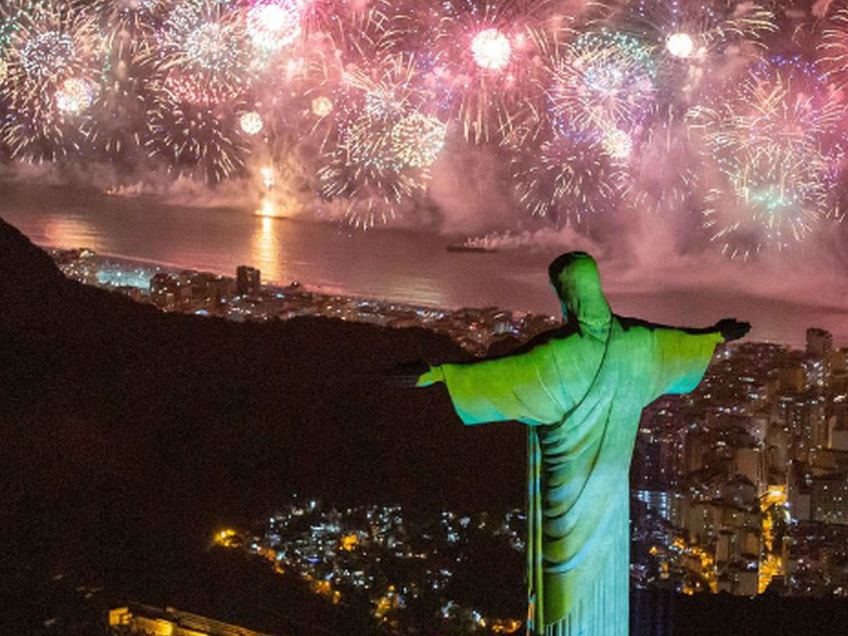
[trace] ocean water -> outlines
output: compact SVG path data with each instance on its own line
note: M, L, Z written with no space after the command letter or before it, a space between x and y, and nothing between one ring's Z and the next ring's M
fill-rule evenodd
M0 181L0 216L40 245L64 248L88 247L102 254L232 275L239 264L258 266L264 281L285 284L295 281L333 293L446 308L498 306L507 309L557 315L559 304L547 280L547 265L563 248L523 248L484 253L447 251L446 246L462 237L391 229L359 230L339 224L256 216L248 209L173 206L151 197L117 197L90 190ZM830 308L805 306L786 300L756 298L715 288L685 289L655 293L630 293L620 287L609 298L614 311L667 324L705 326L727 315L749 320L755 325L751 337L796 345L803 343L806 327L817 326L833 331L837 345L848 346L848 314Z
M457 237L386 229L363 231L339 224L254 216L250 211L227 208L195 208L166 205L152 198L110 196L92 190L0 183L0 216L26 234L35 244L64 248L87 247L101 253L232 275L239 264L258 266L265 281L285 284L295 280L333 292L445 307L498 305L512 308L555 313L557 305L546 282L546 267L556 252L450 253L445 246Z

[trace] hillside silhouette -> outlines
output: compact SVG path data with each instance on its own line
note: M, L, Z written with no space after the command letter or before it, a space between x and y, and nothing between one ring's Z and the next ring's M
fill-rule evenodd
M320 318L240 324L213 318L167 314L120 296L66 279L47 255L9 224L0 222L0 425L5 442L0 447L2 548L20 567L48 571L83 571L116 586L168 596L168 579L179 579L180 561L204 548L215 528L225 523L248 525L298 493L334 504L399 503L412 510L499 509L522 505L523 435L518 426L464 428L453 414L448 397L439 391L405 391L383 384L381 375L394 365L414 359L457 360L466 356L450 339L417 329L396 330Z

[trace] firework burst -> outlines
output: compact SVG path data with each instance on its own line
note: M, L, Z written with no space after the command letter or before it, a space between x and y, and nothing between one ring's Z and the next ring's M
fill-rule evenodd
M385 0L375 0L374 2L362 3L362 10L352 10L344 2L335 7L327 24L327 28L314 38L319 45L329 44L332 53L342 65L352 64L363 67L379 62L380 56L388 52L405 32L401 27L402 20L401 3L394 4Z
M301 36L302 10L302 2L298 0L257 0L247 8L245 13L247 34L256 50L264 54L274 54L294 43Z
M670 216L690 213L698 209L700 202L698 184L697 156L691 150L682 119L676 117L674 108L668 108L665 117L658 117L639 146L639 151L630 163L630 207L648 214L659 214Z
M107 73L89 110L91 116L84 121L83 130L86 137L87 154L95 161L105 160L122 171L132 172L134 165L147 155L143 147L148 128L147 121L149 112L154 102L154 91L157 86L149 58L139 53L139 48L128 46L120 48L110 60Z
M329 116L333 112L334 106L333 101L328 97L324 95L318 95L311 100L310 109L313 114L322 118Z
M341 24L348 24L361 18L374 10L376 4L391 5L390 0L372 0L368 2L361 2L357 0L296 0L300 17L300 24L301 40L310 46L323 44L330 33L337 32Z
M401 118L392 128L391 136L393 152L404 165L415 168L429 167L435 162L444 146L446 134L446 126L435 117L424 115L418 112L414 112Z
M145 144L151 156L164 158L172 171L179 175L198 177L210 183L217 183L225 179L245 174L246 159L249 153L249 145L241 136L237 123L242 113L236 108L219 106L212 108L193 105L189 103L175 103L167 98L156 103L148 114L149 133Z
M215 0L189 0L169 5L156 34L156 45L141 62L150 67L145 84L147 113L145 119L144 145L149 155L164 158L175 173L182 175L197 175L212 183L244 173L249 146L244 139L239 120L246 110L245 101L250 85L250 52L243 14L234 3Z
M762 2L747 0L701 0L695 3L682 0L609 0L595 5L595 15L592 22L633 35L657 53L658 58L668 57L674 63L684 60L696 62L715 62L717 57L730 53L751 54L763 49L762 37L777 30L774 13Z
M829 79L834 82L837 88L843 91L848 83L848 3L843 0L832 4L833 9L827 18L818 49L819 58L816 65L822 72L827 73Z
M524 107L528 97L539 86L536 81L542 72L541 53L537 46L537 34L548 29L551 3L545 1L531 2L475 0L455 0L443 3L443 11L433 38L435 52L426 69L432 84L445 94L439 99L450 108L454 117L460 121L464 138L475 143L504 138Z
M699 133L704 152L720 176L717 184L709 188L704 215L704 225L729 256L748 258L768 245L781 249L803 239L813 231L821 219L835 214L834 192L845 148L845 138L839 127L845 116L845 106L836 100L812 66L796 58L777 57L767 62L754 65L731 99L715 108L695 108L689 115L690 125Z
M63 81L56 93L56 105L59 111L73 115L77 115L87 109L92 104L96 91L96 87L87 80L83 78L72 77Z
M99 0L94 5L95 10L100 17L100 24L106 36L106 43L116 57L121 57L124 48L147 48L152 44L154 35L162 25L172 0Z
M549 95L552 115L556 119L568 121L572 127L605 136L627 134L637 134L655 108L657 70L650 52L640 41L625 33L600 30L580 34L566 44L564 52L556 57L550 69L550 84Z
M379 222L386 222L395 217L404 201L423 193L428 175L426 168L435 158L441 148L440 134L445 128L437 119L422 114L421 110L429 101L429 94L416 80L414 61L400 56L386 56L380 63L380 72L375 73L373 67L366 70L352 69L348 72L335 100L335 130L326 143L325 165L318 172L320 193L325 200L342 199L348 201L344 214L353 225L369 228Z
M324 124L332 124L337 120L351 120L353 116L351 109L359 108L358 98L365 95L372 106L381 99L392 101L391 91L403 92L403 86L412 86L404 81L415 76L415 70L408 62L413 56L403 53L393 54L394 40L397 35L396 18L385 14L380 4L365 11L351 12L342 16L336 15L322 47L317 47L309 57L306 69L308 77L304 85L304 94L309 98L309 112ZM405 66L404 77L393 83L392 76L399 74L397 69Z
M146 156L143 147L147 113L152 102L151 81L157 77L154 72L158 31L163 24L172 0L100 0L89 4L96 16L98 28L103 35L102 45L104 62L99 85L86 112L91 115L82 120L81 129L85 137L85 156L94 161L107 161L120 173L132 173Z
M763 36L776 30L774 14L759 2L747 0L700 0L696 2L681 0L611 0L591 5L593 9L587 20L590 29L618 33L630 40L625 46L632 49L637 42L642 51L636 55L649 55L654 68L652 72L657 108L662 113L669 107L680 106L697 98L699 92L712 85L714 79L727 76L722 70L740 68L752 59L758 59L765 50Z
M173 100L201 106L210 106L238 100L248 91L250 79L250 58L242 13L226 3L215 0L188 0L174 5L163 22L162 28L157 32L158 46L151 54L157 74L164 77L162 88L169 93Z
M288 176L298 171L298 179L304 181L311 175L313 179L325 147L332 145L328 140L335 126L334 99L343 75L343 66L337 57L317 47L306 57L288 55L277 59L276 72L271 72L270 68L256 79L253 95L261 96L261 100L246 100L246 108L262 118L261 134L250 135L252 158L249 166L252 172L265 163L269 162L279 166L291 166L285 170ZM303 187L308 190L316 190L314 182Z
M5 157L106 163L120 175L135 179L146 167L166 165L172 173L216 182L251 174L270 164L296 175L299 190L314 191L357 226L367 227L426 206L430 170L443 154L467 147L458 138L479 145L513 171L516 199L534 216L588 228L601 211L635 206L668 214L698 208L711 237L731 255L747 256L768 245L786 246L806 237L837 204L845 144L844 87L848 80L848 2L829 2L823 28L803 31L820 38L818 71L797 61L763 60L767 35L775 30L775 0L603 0L599 2L524 0L11 0L0 4L0 149Z
M15 2L4 5L3 20L6 24L4 55L6 60L8 77L0 90L8 109L0 134L13 155L32 160L53 160L79 150L82 136L80 131L81 119L92 102L103 70L102 43L96 24L95 15L81 2Z
M239 122L240 127L244 133L250 136L255 136L260 132L264 126L264 122L260 114L255 111L250 111L240 115Z
M501 31L495 28L487 28L474 35L471 41L471 53L475 63L480 67L489 71L498 72L505 70L509 63L512 55L512 46L506 35Z
M536 124L514 129L528 131L539 138L531 140L520 134L510 136L506 141L513 149L512 172L516 200L534 216L547 218L559 225L590 227L593 218L600 213L612 211L619 207L627 191L627 171L624 163L609 153L603 136L591 131L575 129L562 122L555 122L544 130Z

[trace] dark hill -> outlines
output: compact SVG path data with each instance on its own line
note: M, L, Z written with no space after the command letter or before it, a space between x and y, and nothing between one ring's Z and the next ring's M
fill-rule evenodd
M447 397L437 390L405 391L382 385L380 373L398 363L416 359L460 359L464 355L450 340L422 330L395 330L321 319L239 324L216 319L168 314L64 278L50 258L10 225L0 222L0 447L0 546L13 563L54 571L86 571L113 584L144 590L157 588L163 576L179 579L180 561L204 546L215 526L228 521L247 525L297 492L341 505L363 502L396 502L420 511L439 507L503 509L522 504L523 436L518 426L463 427L453 414Z

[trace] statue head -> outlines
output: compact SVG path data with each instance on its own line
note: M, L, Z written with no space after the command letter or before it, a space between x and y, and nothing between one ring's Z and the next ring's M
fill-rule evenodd
M576 320L582 328L606 328L611 320L611 311L602 291L596 260L584 252L568 252L556 258L549 266L550 280L561 301L564 315L570 322Z

